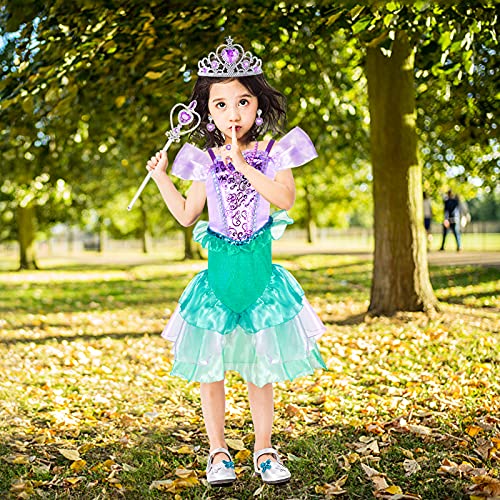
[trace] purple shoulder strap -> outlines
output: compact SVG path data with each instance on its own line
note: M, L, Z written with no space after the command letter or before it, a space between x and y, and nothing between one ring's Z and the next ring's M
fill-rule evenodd
M212 149L213 148L209 148L208 151L209 154L212 160L212 162L215 162L216 158L215 154Z
M268 144L265 151L268 155L271 150L275 142L275 140L271 139Z

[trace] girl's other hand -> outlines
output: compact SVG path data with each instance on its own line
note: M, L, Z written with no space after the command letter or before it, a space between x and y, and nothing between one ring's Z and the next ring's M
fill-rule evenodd
M148 162L147 161L146 167L148 171L153 171L152 178L157 179L163 175L165 175L168 164L168 159L167 155L165 151L160 151L155 154L157 155L152 156Z
M232 163L236 170L240 171L247 164L238 144L236 133L236 126L233 126L231 130L232 130L232 142L228 151L227 146L223 146L225 153L225 158L224 158L226 165Z

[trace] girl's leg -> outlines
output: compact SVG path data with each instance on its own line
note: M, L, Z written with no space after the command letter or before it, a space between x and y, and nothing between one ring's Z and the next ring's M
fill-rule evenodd
M257 451L262 449L271 447L271 439L274 414L273 387L272 383L267 384L261 388L249 382L248 385L249 400L255 434L255 441L254 450ZM274 457L266 454L259 457L258 464L270 458L274 461Z
M225 418L225 393L224 380L211 383L200 383L200 390L203 415L210 444L210 451L220 447L227 448L224 436ZM219 453L214 456L213 463L218 463L224 459L228 459L224 453Z

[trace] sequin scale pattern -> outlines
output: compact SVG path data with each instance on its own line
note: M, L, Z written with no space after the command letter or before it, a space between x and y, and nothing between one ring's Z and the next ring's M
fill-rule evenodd
M217 195L218 206L226 234L229 238L239 241L246 240L251 237L255 230L257 209L260 198L260 194L253 188L244 175L237 171L232 164L226 165L218 156L211 166L211 173ZM259 150L255 152L249 151L242 152L250 165L265 174L268 162L268 156L265 151Z

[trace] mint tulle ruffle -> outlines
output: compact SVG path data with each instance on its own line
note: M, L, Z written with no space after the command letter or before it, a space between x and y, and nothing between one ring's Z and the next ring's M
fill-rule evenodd
M302 313L290 321L274 327L265 329L255 334L248 334L238 326L230 335L221 335L216 332L196 328L182 321L182 317L175 314L162 336L174 342L173 352L175 360L171 373L187 380L207 383L222 380L226 371L231 370L237 371L247 381L261 387L267 383L288 380L311 373L318 368L326 368L319 351L316 341L324 331L324 327L310 306L305 305Z
M205 221L199 222L195 228L194 238L209 250L209 269L201 272L192 279L179 299L179 304L161 336L174 342L173 352L175 359L171 374L177 375L190 381L213 382L223 379L226 370L237 370L243 378L259 386L272 382L287 380L310 373L317 368L326 368L315 341L325 332L325 327L308 302L300 285L288 271L279 265L271 264L270 255L271 240L281 237L287 225L293 222L283 210L272 215L268 223L245 242L237 242L211 231Z

